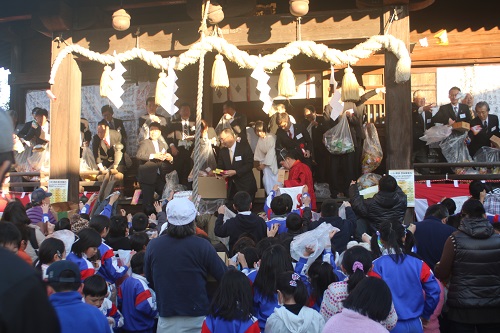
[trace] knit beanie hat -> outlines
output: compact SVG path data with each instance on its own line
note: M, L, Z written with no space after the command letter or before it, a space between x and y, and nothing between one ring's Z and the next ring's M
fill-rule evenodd
M70 219L70 221L71 231L76 234L81 230L89 227L89 221L83 218L78 214L74 214Z

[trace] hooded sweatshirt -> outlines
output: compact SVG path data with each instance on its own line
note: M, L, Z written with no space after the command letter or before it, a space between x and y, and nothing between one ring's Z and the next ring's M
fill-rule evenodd
M279 333L318 333L322 332L325 322L323 318L316 310L303 306L298 315L296 315L284 307L275 308L274 312L267 320L265 328L266 332Z
M253 213L247 212L239 212L235 217L228 219L225 223L223 220L225 214L219 214L217 218L214 230L215 235L219 237L229 237L229 250L232 251L233 246L242 234L248 234L252 237L256 243L267 236L267 229L266 224L262 218Z

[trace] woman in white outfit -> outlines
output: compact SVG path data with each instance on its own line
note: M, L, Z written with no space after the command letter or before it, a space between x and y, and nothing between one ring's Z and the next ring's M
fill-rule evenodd
M276 139L275 135L265 132L264 127L264 123L261 121L256 121L254 129L256 134L259 138L255 149L254 160L259 162L261 164L256 168L263 171L263 181L266 194L269 193L277 182L278 169L277 165L275 145Z

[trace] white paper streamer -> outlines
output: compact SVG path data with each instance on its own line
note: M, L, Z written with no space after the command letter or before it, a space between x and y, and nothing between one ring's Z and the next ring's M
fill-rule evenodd
M123 104L123 100L121 98L124 92L122 85L126 82L122 75L127 71L116 56L115 58L115 68L111 72L111 77L112 79L110 83L109 91L107 96L110 101L119 109Z
M259 92L259 100L263 102L262 110L267 114L268 114L272 106L273 101L269 94L271 89L268 83L270 77L264 70L262 62L259 63L254 70L250 76L256 80L257 80L257 84L256 88Z
M168 74L166 82L167 86L166 93L167 98L166 99L166 105L161 105L169 114L173 116L178 110L178 108L175 104L178 99L175 93L178 88L176 82L178 78L175 72L174 67L175 60L170 62L168 69Z

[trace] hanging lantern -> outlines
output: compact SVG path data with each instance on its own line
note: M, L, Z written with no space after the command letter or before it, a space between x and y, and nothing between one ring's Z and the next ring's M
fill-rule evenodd
M119 31L123 31L127 30L130 26L130 21L131 17L124 9L120 9L116 11L115 11L112 16L112 25L114 29Z
M221 6L217 4L211 4L209 8L208 17L207 16L208 22L209 24L214 25L219 24L224 18L224 14L223 10Z
M291 0L289 1L290 7L290 13L295 16L298 17L302 17L306 15L308 13L309 9L309 0Z

